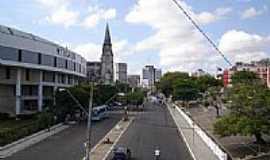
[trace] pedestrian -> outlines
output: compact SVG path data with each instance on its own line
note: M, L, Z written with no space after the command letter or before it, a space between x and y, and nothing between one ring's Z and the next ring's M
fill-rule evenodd
M158 149L156 149L154 153L155 157L155 160L159 160L160 158L160 150Z
M131 151L128 147L127 149L127 155L128 159L131 159Z

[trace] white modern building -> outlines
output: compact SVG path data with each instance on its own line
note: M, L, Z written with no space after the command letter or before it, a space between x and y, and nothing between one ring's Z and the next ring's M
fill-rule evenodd
M127 83L127 63L116 63L115 66L115 80L121 83Z
M161 69L155 69L155 82L159 82L162 76L162 72Z
M145 88L150 88L154 87L155 83L159 81L162 75L162 73L161 69L158 69L156 68L152 65L147 65L143 68L142 73L142 86Z
M86 60L78 54L75 53L66 48L60 46L37 36L4 26L0 26L0 112L8 113L14 115L24 114L42 111L44 106L53 103L55 91L59 87L68 87L77 84L86 78Z

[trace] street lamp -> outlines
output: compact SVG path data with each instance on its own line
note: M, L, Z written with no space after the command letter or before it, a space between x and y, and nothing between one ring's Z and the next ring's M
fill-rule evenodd
M60 92L66 91L69 95L75 102L83 111L87 116L88 114L87 130L86 134L87 138L87 142L85 148L86 146L86 151L85 155L84 160L90 160L90 156L91 140L91 122L93 102L93 90L94 84L95 83L91 82L90 96L89 101L89 110L87 111L81 104L72 94L68 89L62 88L59 89ZM115 96L123 96L126 94L124 93L117 93L108 100L107 100L105 104L112 100Z
M69 95L75 102L79 107L82 111L83 110L84 113L88 115L88 112L87 111L81 104L72 94L69 90L64 88L60 88L59 91L62 92L67 92Z
M72 94L68 89L60 88L59 91L61 92L66 91L70 96L77 104L80 108L81 109L82 109L85 114L88 115L87 130L86 132L87 138L86 151L85 160L90 160L90 148L91 142L90 144L91 136L91 118L93 102L93 83L91 83L90 95L89 102L89 109L87 113L87 111L81 104Z

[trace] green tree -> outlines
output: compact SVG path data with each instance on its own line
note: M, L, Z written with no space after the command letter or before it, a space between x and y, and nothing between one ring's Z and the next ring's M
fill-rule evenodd
M119 93L120 92L124 92L125 93L131 91L131 86L130 88L129 84L125 83L122 83L118 81L117 80L115 86Z
M195 82L189 79L185 79L187 80L179 80L176 82L175 83L173 87L173 99L176 100L181 100L187 103L189 101L197 99L199 96L199 91L197 86Z
M211 88L210 86L204 94L204 106L207 107L211 106L215 108L216 110L216 116L219 117L220 115L220 108L223 102L222 99L221 87L219 86L212 86Z
M248 71L237 71L236 73L232 75L232 85L241 83L242 84L255 84L260 82L261 80L257 77L256 73Z
M161 92L165 94L166 97L168 97L173 94L173 87L175 83L179 80L188 79L189 77L188 73L182 72L167 72L167 73L163 75L159 83L157 83L157 87Z
M215 123L214 128L214 132L222 136L238 135L251 135L255 136L257 143L264 144L265 142L262 136L264 134L270 134L270 92L268 88L259 81L258 82L255 74L250 73L246 72L237 72L233 77L233 81L234 83L232 88L230 89L228 97L228 101L231 102L228 108L230 111L228 114L222 117Z
M196 77L195 80L199 90L203 93L204 92L209 88L212 87L218 87L222 86L222 81L217 79L214 77L210 75L206 75L204 76Z
M136 90L133 92L129 92L127 96L128 104L137 105L135 106L141 105L143 104L145 96L145 93L141 90Z

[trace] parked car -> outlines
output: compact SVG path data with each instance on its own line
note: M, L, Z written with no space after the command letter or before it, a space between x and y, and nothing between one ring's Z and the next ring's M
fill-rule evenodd
M122 147L117 147L113 149L113 156L112 160L131 160L131 153L130 149Z

